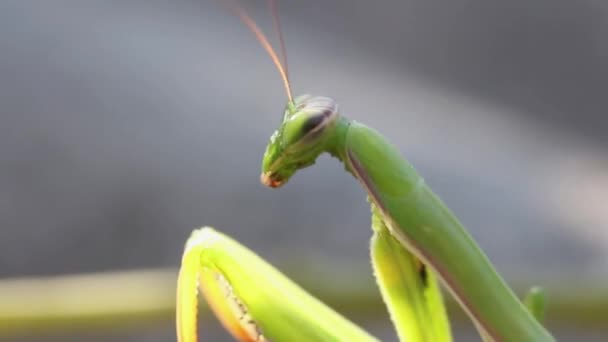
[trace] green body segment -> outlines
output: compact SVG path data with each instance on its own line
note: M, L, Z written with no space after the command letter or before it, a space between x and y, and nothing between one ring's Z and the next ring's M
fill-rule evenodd
M247 321L240 324L247 324L251 318L264 337L264 341L319 341L323 342L340 341L366 342L378 340L309 294L253 252L232 239L210 228L195 231L187 243L185 255L192 249L194 257L200 259L196 269L180 271L185 275L200 272L210 272L220 275L225 282L222 286L228 286L232 298L219 298L218 301L229 301L237 299L239 308L248 315Z
M439 274L444 283L481 330L495 340L519 342L530 341L553 341L552 337L533 317L496 272L487 258L453 214L430 189L407 161L401 157L399 152L376 131L358 123L341 119L338 125L344 126L336 131L338 136L329 150L346 164L346 168L359 180L379 210L392 235Z
M385 224L377 208L372 203L372 223L373 235L370 248L374 274L382 294L385 303L390 303L388 309L400 341L417 342L451 342L451 334L448 320L440 289L433 271L427 270L425 265L411 253L405 249L403 245L392 236Z

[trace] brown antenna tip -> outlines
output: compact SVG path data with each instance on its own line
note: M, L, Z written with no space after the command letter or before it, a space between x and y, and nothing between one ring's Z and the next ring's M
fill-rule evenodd
M281 62L281 60L276 53L261 29L258 26L252 18L248 15L244 9L233 3L232 4L231 8L234 12L254 34L259 42L269 55L277 68L283 81L287 94L288 100L293 103L293 98L286 68ZM273 0L270 3L271 8L274 8L273 11L275 19L275 27L278 31L282 49L284 60L286 63L285 50L278 20L276 13L276 5Z

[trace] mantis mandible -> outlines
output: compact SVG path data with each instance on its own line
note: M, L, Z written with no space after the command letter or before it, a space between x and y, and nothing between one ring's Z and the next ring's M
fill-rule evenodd
M533 313L515 295L495 270L487 257L455 216L434 193L397 149L375 130L341 115L337 103L329 97L305 95L293 99L288 74L285 51L274 0L270 1L275 27L279 35L283 60L279 58L258 26L243 10L234 5L233 10L254 33L277 67L284 83L288 99L281 125L271 136L262 161L261 183L273 188L282 187L300 169L313 165L320 154L327 153L339 160L366 192L371 206L373 231L371 254L376 279L400 339L410 341L451 341L450 331L437 280L441 282L472 320L485 341L553 341L553 337L539 322ZM308 294L250 251L233 240L209 228L194 231L186 246L178 281L177 320L178 341L191 342L196 340L196 308L198 288L201 288L211 307L227 329L240 341L373 341L374 338Z

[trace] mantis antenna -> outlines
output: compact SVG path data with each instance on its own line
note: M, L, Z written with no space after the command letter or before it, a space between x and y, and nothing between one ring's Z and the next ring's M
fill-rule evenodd
M293 98L287 70L285 47L283 37L280 29L280 25L277 13L277 8L276 1L269 0L268 3L273 15L274 26L280 41L283 59L283 63L262 31L252 18L247 13L243 8L232 2L230 7L233 11L254 34L259 42L269 55L277 68L283 81L289 103L293 103Z
M282 33L278 11L277 0L269 0L268 3L273 19L274 28L279 40L280 45L281 49L281 54L283 59L282 63L284 68L288 83L289 83L289 73L287 60L287 56L284 38Z

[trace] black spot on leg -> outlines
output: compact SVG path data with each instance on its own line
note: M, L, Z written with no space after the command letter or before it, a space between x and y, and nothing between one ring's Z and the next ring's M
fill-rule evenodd
M428 287L428 277L427 268L424 264L420 263L419 270L418 269L419 276L423 285L425 288Z

